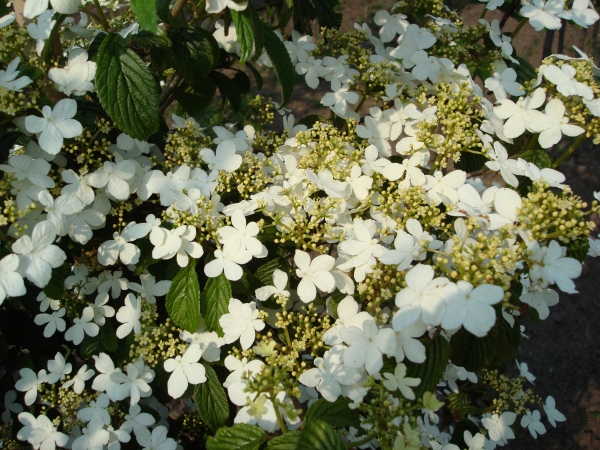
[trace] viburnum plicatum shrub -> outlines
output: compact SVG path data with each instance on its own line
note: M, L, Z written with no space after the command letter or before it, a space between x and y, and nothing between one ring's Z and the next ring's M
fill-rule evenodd
M406 0L374 15L375 26L360 25L342 34L335 1L297 0L261 5L235 0L133 0L128 4L98 0L25 0L23 17L5 7L0 22L0 150L1 158L0 271L1 391L4 396L2 448L95 450L110 449L325 449L364 448L470 450L493 449L528 431L534 438L564 419L553 398L536 395L527 363L513 361L527 322L545 320L562 292L572 294L586 255L600 255L600 241L590 238L597 201L589 205L572 192L558 167L588 137L600 143L600 70L578 48L579 58L552 54L536 69L514 52L511 42L527 22L537 30L555 30L568 21L585 28L599 19L587 0L523 0L521 7L488 0L482 18L471 26L437 0ZM249 95L252 78L259 89L264 75L278 79L285 105L297 76L311 88L328 87L320 101L332 115L295 118L287 109L261 96ZM484 14L499 7L521 21L511 35ZM319 40L306 34L315 18L322 28Z

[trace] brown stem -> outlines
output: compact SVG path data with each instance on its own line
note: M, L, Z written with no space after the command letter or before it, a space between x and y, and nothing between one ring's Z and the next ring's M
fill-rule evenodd
M559 32L559 36L557 54L562 54L564 50L564 42L568 21L564 20L561 20L562 24L562 26ZM587 28L583 30L587 32Z
M554 30L547 30L546 32L544 41L543 46L542 59L546 58L552 54L552 45L554 37Z
M511 14L512 15L516 9L520 4L520 0L513 0L502 18L499 24L500 29L502 29L506 23Z
M175 18L178 16L185 6L187 2L187 0L177 0L174 5L171 11L172 16Z

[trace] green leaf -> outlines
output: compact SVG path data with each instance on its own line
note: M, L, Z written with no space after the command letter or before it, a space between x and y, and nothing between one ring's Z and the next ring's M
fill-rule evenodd
M96 90L101 104L110 117L123 132L138 140L145 140L159 128L158 94L157 84L146 65L132 50L125 47L124 40L117 34L111 34L105 38L100 46L97 57Z
M413 390L417 398L421 398L425 392L435 392L435 389L441 378L446 367L449 344L443 336L439 335L432 341L426 344L426 359L424 363L416 364L409 361L405 361L407 368L407 377L420 378L421 380L420 384L416 387Z
M229 302L232 297L232 291L230 282L222 272L218 277L208 279L204 290L202 294L201 306L201 310L205 325L208 331L216 331L221 336L223 336L223 331L219 323L219 319L222 315L227 313Z
M189 84L180 96L177 97L178 107L178 113L184 112L189 116L197 116L209 106L213 100L217 86L213 80L209 77L207 77L196 83Z
M282 435L276 437L269 441L266 448L268 450L295 450L300 436L300 431L294 430L286 433Z
M339 429L351 426L356 428L360 426L360 416L358 410L349 408L350 399L343 397L339 397L336 401L332 403L323 398L319 399L309 407L305 417L305 422L314 419L320 419Z
M197 274L195 269L196 265L196 260L190 258L188 266L180 270L173 280L166 298L166 309L174 323L178 326L192 333L196 331L200 322L200 292Z
M526 161L534 163L537 167L541 169L548 168L552 168L552 159L547 152L541 149L530 149L521 154L520 157Z
M229 406L228 399L222 384L214 370L210 365L203 363L206 371L207 382L196 385L194 392L194 397L198 412L203 421L211 428L215 430L224 424L229 417Z
M251 63L247 62L246 63L246 67L248 67L253 75L254 77L257 89L258 90L262 89L263 83L263 79L259 72L258 71Z
M62 25L64 21L68 16L64 14L60 14L56 20L42 51L42 58L45 63L52 66L52 61L53 57L57 57L62 55L62 47L60 44L60 39L59 34L61 30Z
M158 20L156 0L131 0L130 2L131 8L137 17L141 29L149 31L153 33L159 34L164 32L158 26Z
M88 50L88 59L91 61L95 61L97 57L98 52L101 45L104 40L108 35L105 31L100 31L96 35L92 41Z
M290 98L293 90L293 86L295 78L295 71L288 52L284 44L269 26L265 23L261 21L261 25L264 37L264 46L267 54L273 65L274 70L281 88L282 94L282 106L286 104Z
M460 160L454 164L455 168L459 170L462 170L468 173L477 171L482 169L488 160L485 156L468 152L461 152L460 156Z
M186 26L182 27L173 28L170 34L175 67L185 80L192 83L197 82L205 78L211 71L218 61L220 54L218 45L212 34L200 28Z
M263 44L263 36L262 27L260 26L261 20L251 2L249 2L247 8L243 11L229 10L234 24L241 52L240 64L244 64L254 54L257 58L262 54Z
M139 276L147 270L151 265L155 264L161 260L152 259L152 253L154 246L150 243L149 239L141 239L136 241L136 244L140 250L139 262L136 267L134 274Z
M239 91L243 94L244 94L248 93L251 87L250 79L246 73L242 71L237 71L234 76L233 81L237 84Z
M306 422L300 434L296 448L298 450L345 450L346 446L339 435L333 428L333 427L323 420L315 419Z
M239 110L241 106L242 102L241 94L239 89L236 83L231 79L224 74L217 71L210 72L210 76L216 84L219 89L223 98L228 100L234 112Z
M339 29L342 22L342 14L337 11L339 8L339 0L313 0L318 22L320 27L325 27Z
M108 352L113 352L117 351L119 343L111 320L106 320L105 324L101 327L99 332L100 342L103 351Z
M537 73L535 69L528 60L516 55L512 55L520 64L511 64L512 68L516 71L517 75L517 80L520 84L524 84L524 82L532 80L537 78Z
M82 358L87 359L91 357L92 355L96 355L103 351L102 346L100 335L92 337L86 335L80 344L78 353Z
M567 244L567 256L574 258L583 263L586 258L588 252L590 247L588 237L584 236L572 241Z
M285 268L284 264L287 264L287 262L284 258L278 257L270 261L269 261L258 268L254 274L254 277L258 279L263 285L272 285L273 281L272 277L275 270L281 268Z
M466 368L466 370L475 372L480 370L492 362L495 354L495 335L497 331L495 326L485 337L479 338L473 335L463 328L451 337L452 361L455 365Z
M242 424L236 424L233 426L220 428L217 432L215 437L209 437L206 444L207 450L258 450L262 444L266 441L267 436L265 432L257 426Z
M64 285L65 278L69 275L71 271L68 265L65 263L57 268L52 269L52 275L50 280L43 290L46 295L47 296L52 299L59 300L63 299L65 290Z
M158 72L162 73L165 70L173 66L172 44L168 37L155 35L147 31L141 31L134 36L135 43L150 52L150 57L153 68Z

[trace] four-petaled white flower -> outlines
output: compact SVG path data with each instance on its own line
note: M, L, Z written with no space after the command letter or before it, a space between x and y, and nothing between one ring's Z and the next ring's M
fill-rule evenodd
M9 254L0 260L0 304L1 306L7 296L12 297L16 297L24 295L26 291L22 275L18 272L19 264L19 257L14 254Z
M137 335L141 329L140 317L141 319L141 299L130 293L125 297L125 305L119 309L116 315L116 319L122 324L116 329L116 334L119 339L123 339L124 338L133 331Z
M352 296L347 296L337 305L337 312L338 318L332 327L327 330L323 337L324 341L327 345L333 345L342 344L343 340L340 335L340 331L345 328L353 326L362 329L363 323L367 320L374 320L372 316L366 311L359 312L359 306Z
M374 321L368 320L363 322L362 329L355 326L340 329L340 336L345 343L349 346L344 353L344 364L348 367L359 369L364 366L368 373L372 375L377 373L383 367L383 355L392 355L396 348L396 340L394 331L390 328L379 328Z
M489 436L495 442L503 445L510 439L514 439L515 437L514 433L510 427L516 421L516 414L511 411L504 411L501 415L497 414L490 415L488 414L484 416L481 420L482 425L488 430Z
M143 447L143 450L177 450L177 443L174 439L167 437L167 428L161 425L154 428L151 433L147 428L138 428L136 435L137 443ZM239 7L239 5L231 0L227 0L227 1Z
M523 17L529 18L529 23L536 31L540 31L545 28L549 30L557 30L561 28L561 22L559 15L563 12L565 4L564 0L533 0L531 4L526 4L521 8L520 13Z
M558 99L552 99L547 104L545 108L545 114L536 116L530 121L529 125L532 131L539 133L538 142L542 148L549 148L558 143L561 139L563 134L571 137L578 136L586 131L582 128L575 125L569 124L569 118L565 116L565 107L562 101Z
M8 165L2 164L0 166L0 170L13 174L18 181L26 180L41 188L53 188L55 184L54 180L47 175L51 168L50 164L46 161L42 159L33 159L27 155L11 155L8 159Z
M6 425L10 422L12 413L17 414L23 412L23 407L20 403L14 403L17 398L17 394L15 390L10 390L5 393L4 400L4 407L5 409L1 416L2 420Z
M322 104L331 108L336 114L342 118L347 118L349 111L348 105L357 103L359 99L359 95L355 92L348 90L350 89L348 85L344 85L335 91L327 93L321 101Z
M576 80L576 76L577 72L575 68L569 64L564 63L560 68L554 65L546 66L543 71L543 75L547 80L556 85L558 92L566 96L579 96L588 101L592 100L594 96L592 89L586 84Z
M48 367L47 382L51 384L54 384L60 380L65 380L66 375L70 374L72 370L72 366L70 363L66 363L66 361L64 357L61 353L57 353L54 360L49 360L47 366Z
M523 134L528 127L531 120L542 113L537 110L544 102L546 98L545 92L542 88L538 88L529 96L519 98L516 104L511 99L500 99L494 106L494 112L500 119L508 119L504 125L504 133L507 138L515 138Z
M19 272L25 276L37 286L41 288L45 287L51 279L52 269L61 266L66 259L66 255L63 250L53 244L56 237L56 230L53 224L48 221L44 221L37 224L34 228L31 236L24 235L12 245L12 251L20 256Z
M110 161L105 161L102 167L90 174L86 176L86 182L91 186L98 188L106 187L106 191L111 195L118 200L126 200L129 196L130 192L130 188L127 181L134 177L136 171L135 162L128 160L123 160L115 164Z
M268 299L272 296L281 297L290 297L290 292L286 288L288 280L288 277L286 273L276 268L272 276L273 282L273 286L264 286L256 289L255 294L256 298L261 301L264 301Z
M219 325L223 328L225 343L229 344L239 339L242 349L246 350L251 347L255 339L255 332L264 329L265 324L262 320L258 318L259 311L256 307L256 303L243 303L235 298L231 298L228 307L228 313L221 316L219 320Z
M39 314L35 316L34 322L38 325L42 325L46 324L46 326L43 333L44 337L48 338L52 336L57 330L61 332L65 331L66 325L66 321L61 317L64 317L66 313L66 309L61 307L58 311L54 311L50 314L46 313Z
M253 257L259 257L266 256L266 249L260 241L256 237L260 231L258 225L254 222L247 223L244 214L240 209L236 209L231 216L231 222L232 226L225 226L218 229L217 232L220 242L225 245L233 244L235 246L250 253Z
M129 289L137 293L149 303L156 303L156 297L160 297L166 295L168 292L172 282L169 280L162 280L157 283L155 277L148 273L140 274L140 280L141 284L135 283L129 283Z
M88 306L83 310L81 318L77 317L73 318L73 325L65 332L65 339L68 341L73 341L74 345L78 345L82 342L85 335L92 337L98 336L99 330L99 326L92 322L94 316L94 312L93 308Z
M93 79L94 81L96 70L96 63L92 61L88 61L88 53L83 48L75 48L69 52L67 65L63 68L53 68L49 70L48 76L54 83L56 89L68 96L74 95L77 96L82 96L89 92L93 92L94 88Z
M536 240L530 244L531 258L534 263L530 270L530 278L534 281L538 280L542 282L544 288L550 284L556 284L561 291L571 294L577 293L573 279L578 277L581 273L582 269L581 263L574 258L566 257L566 248L560 246L557 241L552 240L548 247L540 247Z
M118 384L115 390L115 398L119 401L130 397L130 405L136 405L141 398L149 397L152 393L152 389L148 383L153 381L155 374L153 370L144 365L143 361L140 357L136 362L127 364L126 373L114 371L110 376L111 381Z
M516 81L517 77L517 74L515 70L511 68L498 68L498 71L494 71L493 76L486 79L485 82L485 87L494 93L497 100L506 99L508 94L516 96L521 96L526 94L521 84Z
M335 259L328 255L319 255L311 261L310 255L300 250L296 250L294 260L297 267L296 274L301 280L297 288L297 292L299 297L304 303L308 303L314 300L317 294L317 288L324 292L332 292L335 288L335 280L333 276L330 272L335 265Z
M551 395L546 398L546 403L542 406L547 416L549 423L554 427L556 427L556 422L561 422L566 420L565 416L560 412L556 408L556 404L554 399Z
M167 385L169 395L174 398L179 398L184 394L189 384L195 385L203 383L207 380L204 366L198 362L203 354L199 347L193 346L187 349L183 355L179 355L174 358L167 359L164 363L164 371L171 373Z
M62 386L63 390L73 386L73 391L78 394L82 393L85 387L85 382L92 378L96 372L92 369L87 370L87 364L84 364L75 375L72 379L64 383Z
M528 429L534 439L536 439L538 434L545 434L546 430L545 426L541 422L541 413L537 410L532 411L527 411L521 419L521 426Z
M519 166L517 160L508 158L508 153L505 148L500 142L496 141L493 145L493 150L491 147L488 151L488 157L493 160L486 162L486 166L493 171L500 171L500 173L505 182L514 187L518 186L518 180L515 175L522 175L522 171Z
M570 11L563 11L560 17L571 20L580 26L586 28L598 21L600 17L598 13L594 10L593 5L589 0L574 0L572 7Z
M228 172L232 172L238 169L242 163L242 156L236 153L236 148L235 143L231 140L227 140L218 144L216 152L208 148L204 148L200 151L200 155L205 163L207 163L210 170L222 170Z
M204 266L204 273L209 277L213 278L217 277L222 273L224 273L226 278L231 281L237 281L243 276L243 270L240 266L241 264L245 264L251 260L252 256L250 252L241 249L239 245L231 244L229 245L225 245L222 250L217 249L214 253L215 259Z
M0 70L0 86L5 87L8 91L22 92L22 89L29 84L33 81L27 76L22 76L17 78L20 73L17 69L18 65L20 62L20 57L17 56L10 62L5 70Z
M19 371L21 378L16 382L15 387L18 391L25 392L24 402L27 406L32 405L36 400L38 393L38 389L42 384L47 382L47 372L43 369L39 371L37 375L34 371L28 368L24 368Z
M64 139L73 138L82 134L83 128L81 124L77 120L73 119L77 111L77 104L75 100L69 99L63 99L56 104L53 109L49 106L43 106L42 111L43 117L29 116L25 117L25 126L28 132L37 134L39 146L45 151L52 155L58 154L62 148Z
M97 257L100 264L106 266L115 264L120 259L125 264L137 264L141 253L139 248L134 244L130 242L132 239L129 235L126 228L121 233L117 232L113 233L113 239L103 242L98 249Z
M407 369L406 364L398 363L393 374L389 373L383 373L384 380L383 385L390 391L400 390L403 396L409 400L415 400L415 394L411 388L419 385L422 379L406 377Z

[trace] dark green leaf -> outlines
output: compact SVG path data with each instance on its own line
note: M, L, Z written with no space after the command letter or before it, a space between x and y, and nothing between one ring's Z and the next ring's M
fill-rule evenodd
M261 20L251 2L249 2L247 8L243 11L236 11L232 9L229 10L234 24L241 52L240 64L244 64L254 53L258 58L262 54L263 44L263 38L262 29L260 25Z
M449 347L448 342L443 336L439 335L432 341L426 344L426 359L424 363L420 364L416 364L409 361L405 361L407 368L407 377L420 378L421 380L420 384L413 389L416 398L421 398L426 391L435 392L435 389L440 380L447 365L448 351Z
M175 23L175 20L172 15L170 10L171 0L156 0L156 9L158 17L162 21L166 24L171 25Z
M216 84L219 89L223 98L228 100L234 112L239 110L241 106L242 102L241 95L240 91L236 83L231 79L221 72L214 71L210 73L210 76Z
M284 44L269 26L265 23L261 21L261 26L263 30L264 40L264 46L267 54L273 65L282 93L282 105L286 104L290 98L293 90L293 86L295 78L295 71L288 52Z
M160 261L152 258L152 253L154 246L150 243L149 239L144 239L136 240L136 244L140 250L140 255L139 262L136 267L134 274L138 276L145 272L147 268L156 263Z
M485 156L468 152L461 152L459 161L455 163L455 169L462 170L468 173L477 171L482 169L488 160Z
M534 163L537 167L541 169L548 168L552 168L552 159L547 152L541 149L530 149L521 154L520 157L526 161Z
M62 54L62 47L60 43L59 33L61 30L62 25L67 16L68 15L60 14L56 20L42 51L42 58L47 65L52 65L52 61L53 57L60 57Z
M342 14L338 12L339 6L339 0L313 0L318 21L320 27L325 27L337 29L341 26L342 20Z
M22 76L27 76L33 80L34 81L36 81L45 75L45 74L40 68L27 64L23 64L19 66L19 74Z
M512 327L501 315L497 320L495 327L497 329L495 346L496 350L494 361L496 363L501 363L513 357L517 350L520 343L521 336L520 327L517 323Z
M105 31L100 31L96 35L92 41L88 50L88 59L91 61L95 61L97 57L98 52L101 45L104 40L108 35Z
M527 59L515 55L512 56L520 63L518 64L512 64L512 68L516 71L517 75L517 80L520 84L524 84L524 82L532 80L537 78L537 73L535 69Z
M567 256L574 258L583 263L586 258L587 254L589 250L589 239L585 236L579 238L574 241L570 241L567 245Z
M306 414L305 419L307 421L314 419L319 419L323 420L336 428L342 429L351 426L357 428L360 426L360 416L358 410L349 408L350 399L343 397L339 397L336 401L332 403L323 398L318 400L310 406Z
M118 35L112 34L105 38L100 46L97 59L96 88L100 102L110 117L123 132L138 140L145 140L159 128L158 93L157 85L146 65L132 50L125 47L123 39Z
M285 266L284 266L287 262L284 258L278 257L262 265L254 274L255 278L256 278L264 285L272 285L273 281L272 277L275 270L282 268L285 270Z
M52 299L59 300L63 299L65 290L64 285L65 279L70 273L70 267L65 263L57 268L52 269L52 275L50 280L43 290L48 297Z
M248 93L251 87L250 79L246 73L242 71L237 71L234 76L233 80L237 85L239 89L242 94Z
M217 432L215 437L209 437L206 444L207 450L258 450L262 444L266 441L267 436L265 432L257 426L242 424L236 424L233 426L220 428Z
M99 333L100 341L103 351L108 352L115 352L118 348L119 343L111 320L106 320L105 324L101 327Z
M195 270L197 260L190 258L188 266L180 270L173 280L166 298L166 309L174 323L178 326L193 333L197 330L200 322L200 292L197 274Z
M345 450L346 446L339 435L333 428L333 427L323 420L315 419L306 422L300 434L296 448L298 450Z
M227 313L229 302L232 297L232 291L230 282L222 272L218 277L208 279L204 290L202 294L201 309L205 324L208 331L216 331L221 336L223 336L223 331L219 323L219 319L222 315Z
M22 133L17 131L2 133L0 136L0 160L5 161L8 159L9 152L13 147L20 136L22 136Z
M209 106L213 100L217 87L215 83L210 77L207 77L196 83L190 84L177 99L178 103L178 111L183 112L189 116L197 116Z
M268 442L266 449L269 450L295 450L300 436L300 431L294 430L286 433L282 435L276 437Z
M174 28L170 34L175 67L185 80L191 83L200 81L208 75L218 61L220 56L218 44L212 35L204 29L185 26Z
M158 34L163 32L158 26L158 20L156 0L131 0L130 2L131 8L137 17L141 29L149 31Z
M452 356L452 361L455 365L466 368L466 370L475 372L480 370L493 361L495 353L495 344L497 329L495 326L485 337L479 338L471 334L463 328L453 335L451 340Z
M194 392L194 397L198 412L204 423L208 425L212 429L216 430L226 422L229 417L229 406L228 399L222 384L214 370L210 365L203 363L206 371L207 382L196 385Z
M103 351L102 346L100 335L92 337L86 335L80 345L78 353L82 358L87 359L93 355L97 355Z
M263 83L263 79L259 72L258 71L251 63L247 62L246 61L246 66L249 68L252 73L254 77L257 89L258 90L262 89Z

